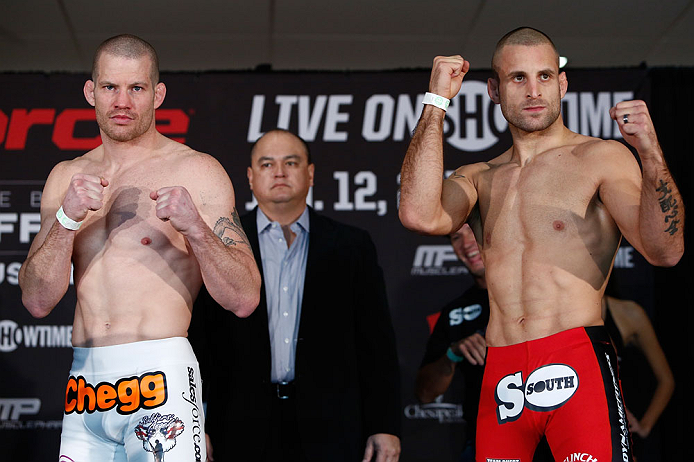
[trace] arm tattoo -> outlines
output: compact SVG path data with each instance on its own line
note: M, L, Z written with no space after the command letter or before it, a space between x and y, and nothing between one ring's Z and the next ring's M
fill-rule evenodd
M672 235L680 229L676 226L681 221L676 217L679 215L678 202L672 195L672 190L668 187L668 183L660 179L660 186L655 190L663 194L658 199L662 211L665 215L664 219L665 223L669 223L669 226L664 231Z
M449 177L449 179L460 178L467 178L464 175L453 172Z
M221 239L225 246L235 245L238 243L244 244L250 248L250 243L243 229L236 207L235 206L231 214L231 220L226 217L220 217L215 224L213 232ZM231 237L225 236L227 229L239 236L241 240L236 240Z

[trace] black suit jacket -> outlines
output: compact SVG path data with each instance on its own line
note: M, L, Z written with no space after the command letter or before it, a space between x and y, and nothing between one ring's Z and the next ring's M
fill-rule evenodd
M400 407L399 368L382 271L378 265L375 247L367 232L319 215L309 208L309 246L295 365L297 414L301 444L309 460L361 462L367 436L377 433L400 434ZM266 442L272 396L269 392L271 357L265 289L263 284L259 306L248 318L242 319L216 305L204 290L197 300L191 332L192 341L200 359L208 403L206 429L212 438L215 461L250 461L259 459ZM262 266L257 233L256 209L241 218L262 275ZM204 332L202 347L198 335L192 335L195 330Z

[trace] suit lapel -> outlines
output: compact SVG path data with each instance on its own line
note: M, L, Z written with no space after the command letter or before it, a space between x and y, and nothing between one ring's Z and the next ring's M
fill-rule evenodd
M332 224L309 207L309 248L308 252L299 330L299 338L301 339L307 328L321 316L314 316L315 310L324 303L325 293L322 287L324 278L331 276L325 273L328 269L323 266L325 255L329 253L334 246L335 236Z
M261 253L259 245L257 222L257 208L241 217L242 224L252 249L254 257L260 273L262 282L260 290L260 298L258 307L250 317L254 319L252 326L253 332L251 340L256 339L260 342L262 346L258 351L262 359L268 363L267 373L269 381L271 358L271 350L269 332L268 328L269 324L267 310L267 300L265 291L265 287Z

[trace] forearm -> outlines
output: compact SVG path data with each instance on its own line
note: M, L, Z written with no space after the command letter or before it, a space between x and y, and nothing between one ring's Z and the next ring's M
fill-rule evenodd
M210 295L224 308L234 313L240 317L245 317L251 314L259 303L260 275L255 261L249 247L246 252L242 248L247 243L234 241L226 244L206 226L197 233L193 235L186 236L187 242L199 263L203 281Z
M413 137L408 148L401 171L401 189L399 211L400 219L407 228L426 233L435 233L437 229L430 227L437 222L439 217L442 213L441 199L444 168L443 163L443 123L445 115L444 111L431 105L425 105Z
M455 367L454 363L444 355L434 362L426 365L419 369L416 380L416 394L418 399L423 403L431 403L448 389L454 375Z
M71 262L75 231L68 230L55 221L41 246L29 256L22 266L19 273L19 282L22 292L22 301L24 305L33 316L39 318L48 315L65 294L69 286L71 267Z
M659 147L657 152L646 154L640 153L643 167L643 180L641 193L640 214L640 231L642 243L648 260L653 264L660 266L673 266L678 262L684 252L684 232L685 214L684 205L679 191L666 165Z

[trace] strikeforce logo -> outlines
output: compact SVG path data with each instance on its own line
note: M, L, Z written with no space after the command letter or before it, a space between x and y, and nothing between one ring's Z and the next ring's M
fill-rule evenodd
M132 377L120 379L114 384L102 382L95 386L90 384L81 376L75 377L71 375L66 386L65 405L65 413L69 414L73 412L80 414L85 412L90 413L97 411L106 411L115 408L118 413L124 415L129 415L141 409L152 409L165 404L168 398L167 394L166 377L164 373L159 371L144 374L139 377Z
M32 109L16 108L7 114L0 110L0 146L4 145L4 149L8 151L20 151L26 149L27 141L30 129L35 126L48 125L53 127L51 140L61 151L90 150L102 143L95 121L96 117L94 109L85 109L69 108L59 111L53 108L38 108ZM160 109L155 111L157 130L177 141L184 143L190 121L189 115L181 109ZM85 136L86 131L92 136Z
M496 401L499 405L497 409L497 418L499 424L515 421L520 417L525 407L535 411L549 411L559 408L573 396L579 385L579 379L575 370L566 364L550 364L535 369L524 382L520 371L503 377L496 386L495 397Z

